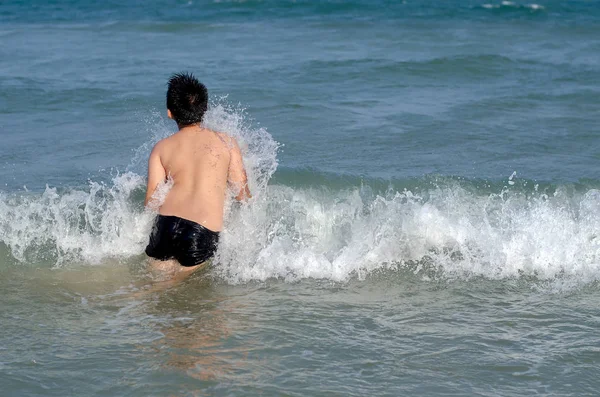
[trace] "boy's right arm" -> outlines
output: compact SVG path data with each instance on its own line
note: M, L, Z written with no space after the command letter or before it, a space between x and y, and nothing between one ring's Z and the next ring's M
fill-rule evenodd
M235 199L239 201L245 201L252 197L248 186L247 175L244 166L241 151L235 138L231 138L230 158L228 176L228 182L234 190L236 194Z

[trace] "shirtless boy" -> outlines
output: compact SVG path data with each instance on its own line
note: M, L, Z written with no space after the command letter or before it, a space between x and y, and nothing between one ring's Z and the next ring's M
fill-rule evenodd
M159 185L172 178L173 186L160 206L145 253L156 260L153 265L163 263L166 269L177 261L175 270L192 271L214 255L223 225L224 202L230 185L238 201L245 200L250 197L246 175L239 146L235 139L224 134L203 127L201 123L208 104L208 91L192 74L174 74L168 82L167 99L167 115L177 123L179 131L157 143L150 154L148 166L148 181L145 205L152 204L154 192Z

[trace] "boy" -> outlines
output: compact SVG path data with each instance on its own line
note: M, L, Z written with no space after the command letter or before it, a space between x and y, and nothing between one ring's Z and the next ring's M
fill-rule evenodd
M235 139L224 134L203 127L201 123L208 106L208 93L206 87L191 74L181 73L172 76L168 82L167 99L167 115L177 123L179 131L157 143L150 154L148 165L148 181L145 205L152 204L154 191L170 177L174 183L160 207L145 251L147 255L158 260L155 265L177 271L191 272L214 255L223 223L224 204L229 184L233 187L238 202L250 198L246 175L239 146Z

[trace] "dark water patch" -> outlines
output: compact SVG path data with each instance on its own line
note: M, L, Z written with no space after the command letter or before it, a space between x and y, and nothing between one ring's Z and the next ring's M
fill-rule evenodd
M37 0L29 3L27 14L20 12L21 3L13 1L1 4L0 13L7 21L21 23L50 21L64 23L87 21L119 20L134 21L161 21L223 20L228 21L302 18L301 19L350 18L357 20L390 19L484 19L488 20L509 19L539 20L545 18L559 19L567 17L597 19L600 15L591 2L561 2L557 0L547 0L542 3L524 2L470 0L466 1L422 1L418 2L404 1L376 0L372 1L360 0L341 1L335 0L314 1L304 0L265 1L257 0L240 1L236 0L171 0L165 3L154 0L144 3L143 8L138 3L77 1L65 0L48 3Z

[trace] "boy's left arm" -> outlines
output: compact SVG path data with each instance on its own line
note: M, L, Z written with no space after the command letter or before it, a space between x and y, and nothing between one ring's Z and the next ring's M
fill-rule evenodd
M148 164L148 179L147 190L144 204L147 208L149 202L157 187L166 180L166 172L164 168L160 159L159 150L160 141L153 149L149 157Z

